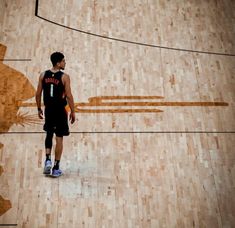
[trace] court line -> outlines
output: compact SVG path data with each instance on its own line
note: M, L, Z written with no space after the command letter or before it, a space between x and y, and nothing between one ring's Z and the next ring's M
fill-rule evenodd
M35 16L43 20L61 27L78 32L89 35L105 39L121 42L136 45L150 47L155 48L171 50L186 52L196 53L212 55L216 55L234 57L235 55L235 54L227 53L211 52L201 51L186 49L176 48L158 45L144 43L127 40L111 37L93 33L78 29L67 26L64 25L48 19L41 16L39 16L38 11L39 0L36 0L35 9Z
M0 59L0 61L31 61L31 59Z
M12 226L17 226L17 224L0 224L0 226L9 226L7 227Z
M235 131L115 131L117 132L113 131L77 131L75 132L70 132L70 134L234 134L235 132ZM0 134L45 134L45 132L0 132Z

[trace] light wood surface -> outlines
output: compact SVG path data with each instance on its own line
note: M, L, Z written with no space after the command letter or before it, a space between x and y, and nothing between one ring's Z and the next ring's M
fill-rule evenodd
M160 0L142 1L138 0L118 1L74 1L38 0L38 17L35 16L35 1L17 0L1 0L0 5L0 196L0 225L10 225L14 227L44 228L91 227L103 228L150 227L154 228L169 227L235 227L235 84L235 31L234 22L235 2L231 0L204 1L184 0L170 1ZM50 54L55 51L63 51L67 63L65 71L71 78L71 85L76 105L76 123L70 127L71 135L64 138L64 152L60 163L65 175L57 179L46 178L42 173L44 159L44 143L43 122L38 119L34 96L40 72L50 68Z

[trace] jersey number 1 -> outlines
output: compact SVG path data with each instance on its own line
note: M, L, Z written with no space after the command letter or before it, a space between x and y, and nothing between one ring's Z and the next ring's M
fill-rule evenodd
M53 83L52 85L51 83L50 90L50 97L53 97L54 87Z

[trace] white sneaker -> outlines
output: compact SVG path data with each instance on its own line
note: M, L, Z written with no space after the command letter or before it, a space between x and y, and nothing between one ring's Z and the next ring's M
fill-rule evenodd
M45 161L44 171L43 174L49 175L51 172L52 164L51 160L46 160L48 161Z

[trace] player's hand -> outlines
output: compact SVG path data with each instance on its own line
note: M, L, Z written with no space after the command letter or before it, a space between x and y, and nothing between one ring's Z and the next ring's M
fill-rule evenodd
M38 110L38 117L41 119L43 119L43 112L40 108L40 110Z
M75 121L75 112L71 112L70 115L69 119L72 125Z

